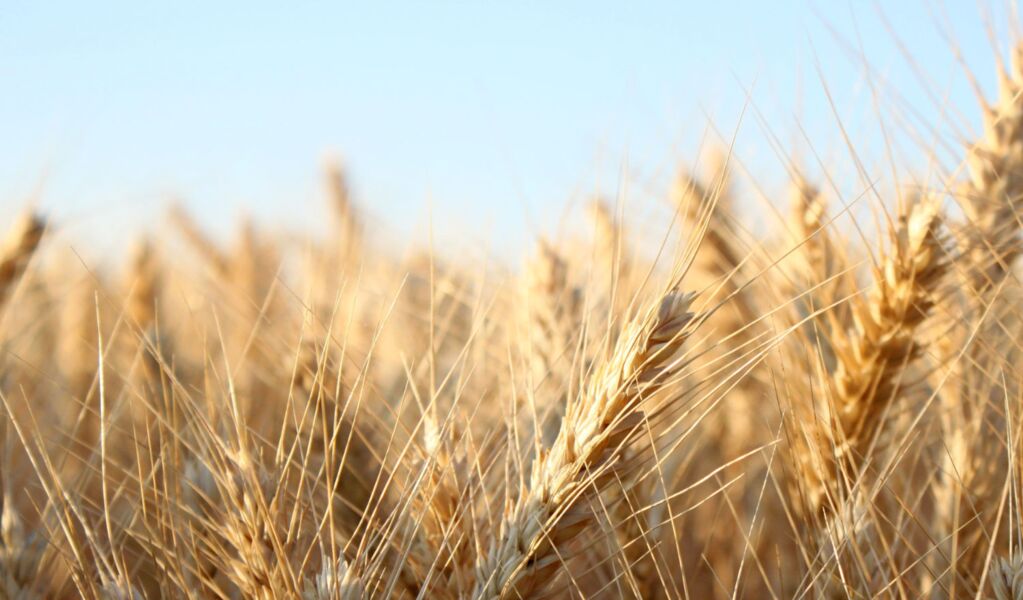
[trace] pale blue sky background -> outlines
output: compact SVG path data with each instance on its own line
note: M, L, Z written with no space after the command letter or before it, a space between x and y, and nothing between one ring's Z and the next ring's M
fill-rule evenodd
M624 170L637 193L657 194L678 160L693 159L710 122L730 136L751 88L753 101L740 130L738 155L768 190L782 185L782 164L770 136L784 152L807 151L800 126L828 161L849 162L815 66L818 62L840 115L869 164L884 164L871 90L855 47L861 44L879 78L881 104L915 110L923 123L977 122L973 96L942 32L951 32L986 89L993 89L993 53L985 31L985 10L1004 41L1008 11L1002 6L898 0L880 6L864 2L450 2L288 3L183 2L157 9L145 3L9 2L0 7L0 192L5 217L41 188L40 202L72 235L114 249L136 224L154 225L170 197L179 197L220 234L242 210L271 223L315 228L324 215L318 170L325 151L343 155L359 198L375 223L401 235L418 229L431 205L436 219L502 248L516 248L538 229L549 230L558 207L598 189L613 193ZM902 42L928 73L924 86L897 48ZM882 12L899 39L883 25Z

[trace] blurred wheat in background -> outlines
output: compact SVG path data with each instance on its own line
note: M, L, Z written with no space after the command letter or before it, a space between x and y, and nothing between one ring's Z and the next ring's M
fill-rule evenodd
M631 217L639 207L626 191L614 199L595 197L558 236L545 235L520 269L432 246L400 253L375 234L338 161L325 164L322 210L333 218L327 236L275 229L246 219L226 244L181 206L123 257L90 263L60 239L61 222L33 210L13 221L0 254L0 598L301 598L306 600L389 598L1023 598L1023 321L1019 272L1023 198L1023 45L1008 57L996 57L999 96L981 100L982 135L959 148L962 168L940 177L923 172L894 187L858 182L859 213L825 173L813 182L797 159L789 163L789 192L770 192L789 209L751 217L742 198L751 188L730 144L700 146L659 203L661 228Z

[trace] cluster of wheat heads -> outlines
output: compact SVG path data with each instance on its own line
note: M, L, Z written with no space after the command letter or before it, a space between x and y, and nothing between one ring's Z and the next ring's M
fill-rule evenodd
M0 251L0 598L555 598L1023 597L1023 468L1019 460L1023 363L1018 276L1023 178L1023 69L1017 59L1000 71L1001 95L983 108L984 133L963 151L964 176L950 173L940 186L870 190L879 235L850 238L832 224L851 200L823 192L801 175L791 176L790 211L767 236L751 233L735 210L743 195L727 152L700 172L680 172L660 207L671 225L656 236L636 234L627 201L593 200L586 226L543 240L520 271L426 250L400 255L374 239L337 165L325 170L333 222L326 237L298 236L244 221L230 244L212 237L182 209L172 209L167 230L141 240L126 259L97 267L70 250L58 224L34 213L15 222Z

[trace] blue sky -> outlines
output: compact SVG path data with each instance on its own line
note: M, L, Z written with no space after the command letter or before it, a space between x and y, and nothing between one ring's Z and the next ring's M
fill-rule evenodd
M925 122L976 124L973 96L942 32L949 29L987 91L995 80L983 9L970 2L893 1L880 8L867 2L454 2L294 3L284 12L278 3L180 2L158 8L139 3L15 2L0 7L0 195L6 216L41 189L40 203L72 235L115 248L138 223L155 229L169 198L179 198L219 234L243 211L269 223L315 228L323 215L318 166L327 151L342 155L371 222L398 234L421 230L429 208L436 220L501 248L516 248L539 230L549 230L561 207L598 189L613 194L623 179L654 196L678 161L691 160L710 130L730 137L745 107L738 154L766 187L782 185L779 150L808 152L800 128L835 165L849 162L821 81L823 76L840 117L869 164L884 163L871 85L855 47L861 46L881 84L881 103L894 102L919 113ZM928 77L923 84L898 49L902 43L923 66ZM998 27L1005 28L1005 10L992 9Z

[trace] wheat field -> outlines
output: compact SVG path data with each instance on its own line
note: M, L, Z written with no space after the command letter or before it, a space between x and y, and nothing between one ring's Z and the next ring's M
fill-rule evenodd
M92 263L70 249L58 220L30 209L13 220L0 255L0 494L0 598L248 598L357 599L380 598L1023 598L1023 303L1019 273L1023 196L1023 45L1009 57L995 57L1000 92L977 106L984 131L962 142L959 167L941 176L923 173L899 186L859 186L865 217L822 176L814 182L793 159L773 217L738 209L749 190L729 144L700 146L657 205L658 219L641 220L628 196L593 198L567 215L575 226L537 240L526 261L511 265L430 245L399 252L374 233L338 162L324 165L325 237L243 220L225 243L179 206L124 256ZM769 233L753 232L752 218L770 223Z

